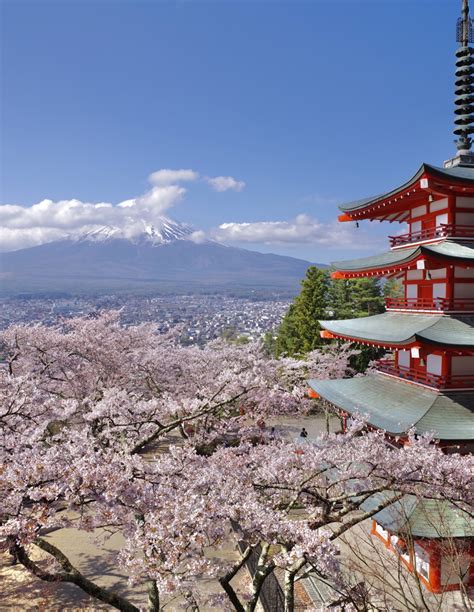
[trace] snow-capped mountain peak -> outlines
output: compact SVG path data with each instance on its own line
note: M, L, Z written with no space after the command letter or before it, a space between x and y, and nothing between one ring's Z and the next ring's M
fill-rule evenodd
M176 240L188 239L194 230L191 226L177 222L167 217L160 217L152 223L144 219L134 220L128 225L122 227L111 225L106 225L99 227L95 227L77 236L71 236L69 239L80 242L104 242L114 240L125 240L135 243L146 243L158 246L172 242Z

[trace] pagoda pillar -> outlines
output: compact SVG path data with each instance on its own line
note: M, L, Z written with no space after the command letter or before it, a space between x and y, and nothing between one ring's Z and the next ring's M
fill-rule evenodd
M436 593L441 592L442 588L441 583L441 562L442 556L437 542L432 542L430 548L430 559L429 582L429 589Z
M446 271L446 297L448 304L452 304L455 297L454 287L455 285L455 265L448 265Z

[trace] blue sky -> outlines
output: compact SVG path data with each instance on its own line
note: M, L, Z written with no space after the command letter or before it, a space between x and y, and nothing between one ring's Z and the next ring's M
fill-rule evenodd
M206 234L243 247L292 255L320 262L363 255L386 248L382 235L399 231L399 226L367 224L358 230L334 227L338 204L389 189L410 177L423 161L440 165L455 153L452 123L455 28L461 0L433 0L193 1L157 2L99 0L35 2L2 0L2 164L1 201L14 225L21 226L18 207L30 207L43 200L118 203L148 192L151 187L146 178L159 169L192 169L199 178L179 184L181 193L165 210L173 218L190 223ZM206 177L232 177L246 185L216 192ZM281 222L281 226L253 225L260 222ZM255 228L258 241L249 241Z

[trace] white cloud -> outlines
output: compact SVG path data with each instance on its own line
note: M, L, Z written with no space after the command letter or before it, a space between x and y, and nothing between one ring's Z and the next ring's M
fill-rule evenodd
M30 228L14 229L6 227L0 227L0 251L6 252L22 248L31 247L61 239L65 237L64 231L60 229L38 227Z
M69 236L78 235L102 226L114 226L124 231L130 236L143 230L144 223L154 223L171 207L177 203L185 194L185 189L176 185L171 185L161 188L155 187L140 197L113 205L109 203L89 203L74 199L57 201L44 200L30 207L12 206L0 206L0 243L2 251L34 246Z
M242 191L246 184L242 181L238 181L234 178L230 176L218 176L213 178L211 177L206 177L205 179L210 186L217 192L222 192L230 190L238 191Z
M288 245L315 244L331 246L348 246L354 243L353 228L348 228L336 223L332 224L324 224L306 214L300 214L295 219L288 221L266 221L250 223L224 223L209 233L216 240L222 242L255 243L270 245Z
M167 169L161 169L149 175L149 182L154 185L159 186L168 185L183 182L189 182L196 181L199 177L199 173L190 169L181 169L177 170Z
M185 195L187 190L179 183L197 181L200 177L198 172L188 169L173 170L169 169L161 169L148 176L152 187L142 195L113 204L105 202L91 203L75 199L56 201L45 199L29 207L14 205L0 205L0 252L35 246L63 238L80 235L106 225L116 227L124 237L132 237L143 231L145 225L157 223L166 211L177 204ZM194 238L196 241L205 239L197 232ZM234 181L231 177L216 177L230 179Z
M205 232L201 230L196 230L198 231L194 231L189 237L190 238L188 239L197 244L201 244L207 241L207 237Z
M135 208L138 213L148 215L161 214L176 204L186 194L186 189L177 185L166 185L168 186L158 187L156 186L141 196L136 198L133 205L127 204L126 209Z

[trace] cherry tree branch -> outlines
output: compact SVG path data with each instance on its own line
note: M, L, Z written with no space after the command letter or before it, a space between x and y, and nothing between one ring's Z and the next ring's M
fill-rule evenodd
M209 407L209 406L191 415L176 419L167 425L157 429L157 430L134 446L130 454L137 454L149 444L161 436L179 427L183 424L219 410L219 409L232 403L253 389L251 388L244 390L240 393L227 400L221 402L215 405Z
M139 609L132 604L126 599L104 588L99 586L87 578L75 568L63 552L49 542L41 538L37 538L34 543L35 545L55 558L62 568L63 572L52 573L44 570L37 565L29 556L24 547L16 543L12 547L12 551L21 564L38 578L47 582L62 582L74 584L89 595L123 612L139 612Z

